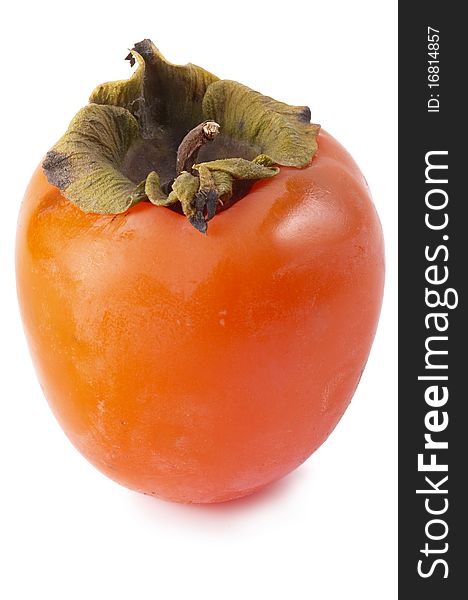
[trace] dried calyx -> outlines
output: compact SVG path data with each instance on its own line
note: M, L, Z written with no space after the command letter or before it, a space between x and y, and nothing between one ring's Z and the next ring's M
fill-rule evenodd
M233 81L222 80L201 68L191 64L181 66L168 63L150 40L144 40L133 47L127 58L133 67L135 61L139 65L129 80L111 82L98 86L91 95L89 104L77 113L65 134L47 154L43 167L49 181L63 192L64 196L85 212L105 214L123 213L141 200L182 211L196 229L206 233L207 222L220 210L225 208L245 194L253 181L274 176L279 170L276 165L303 167L309 164L317 148L318 125L311 124L309 107L294 107L274 100Z

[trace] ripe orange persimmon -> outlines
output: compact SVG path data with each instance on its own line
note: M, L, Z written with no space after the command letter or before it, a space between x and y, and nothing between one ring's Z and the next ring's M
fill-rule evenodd
M86 213L66 199L59 189L47 181L41 167L36 171L27 190L20 214L17 241L17 279L19 300L29 345L43 390L61 426L78 450L102 472L125 486L168 499L185 502L217 502L246 495L285 475L304 461L330 434L350 402L369 354L380 310L384 273L382 230L365 181L352 158L335 139L322 130L318 137L318 151L306 168L281 167L277 176L254 183L245 196L211 220L208 235L202 235L180 213L144 201L117 215Z

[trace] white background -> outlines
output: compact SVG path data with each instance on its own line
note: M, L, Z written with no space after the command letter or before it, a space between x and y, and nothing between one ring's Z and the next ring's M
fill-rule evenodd
M183 599L297 599L340 600L344 598L388 600L396 596L396 3L354 0L268 2L232 0L228 2L130 0L62 2L47 0L40 2L10 2L3 5L0 38L2 45L1 139L1 273L0 316L1 420L0 596L6 600ZM127 48L144 37L151 37L171 62L195 62L223 78L234 79L290 104L309 104L313 119L338 138L357 160L368 181L384 227L387 258L386 296L377 337L364 375L348 411L328 441L295 473L258 495L223 505L201 507L170 504L130 492L97 473L69 444L50 413L31 366L16 306L13 254L16 220L21 198L32 171L98 82L128 77Z

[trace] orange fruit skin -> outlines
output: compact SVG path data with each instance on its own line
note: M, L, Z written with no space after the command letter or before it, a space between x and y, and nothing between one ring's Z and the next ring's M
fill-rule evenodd
M200 235L181 214L143 202L122 215L94 215L81 212L48 183L40 166L32 177L20 211L17 238L17 287L24 328L41 385L56 418L76 448L103 473L127 487L173 501L202 503L224 501L252 493L296 468L321 445L339 421L353 395L369 353L380 312L384 278L384 253L381 227L365 181L353 159L333 137L322 131L319 137L319 151L305 169L284 168L271 180L256 183L248 195L210 221L208 235Z

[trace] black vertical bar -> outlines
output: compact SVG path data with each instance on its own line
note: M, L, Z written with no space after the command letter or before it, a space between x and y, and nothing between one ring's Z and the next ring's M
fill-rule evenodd
M468 451L467 388L463 374L468 372L468 331L466 315L468 263L468 191L463 179L468 172L466 142L468 138L468 114L465 97L468 25L462 18L462 3L430 0L423 3L399 2L399 378L399 598L449 600L468 596L468 552L466 547L467 523Z

